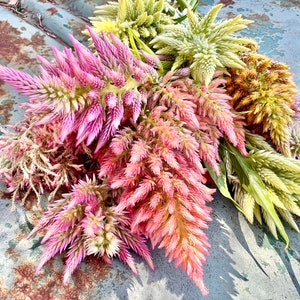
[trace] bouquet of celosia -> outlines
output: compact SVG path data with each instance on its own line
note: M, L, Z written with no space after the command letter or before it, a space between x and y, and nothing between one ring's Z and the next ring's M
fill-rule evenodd
M300 216L300 144L300 130L295 85L286 65L259 54L255 41L235 34L252 22L239 17L215 21L222 4L215 6L204 16L196 11L197 1L143 0L122 0L98 6L84 34L90 35L89 49L70 36L74 48L60 51L53 47L54 61L50 62L40 56L40 76L34 76L0 65L0 78L28 97L29 101L21 105L25 112L23 121L2 130L3 134L0 138L0 177L12 195L13 207L17 199L23 204L32 192L39 202L43 194L48 196L48 208L30 236L43 229L45 247L38 269L59 252L67 251L64 281L65 285L79 263L88 255L97 255L109 263L115 255L137 273L130 249L139 254L154 268L145 239L150 239L153 247L164 248L169 259L182 268L200 289L203 294L207 293L203 280L203 266L210 245L204 231L210 220L208 202L212 201L215 190L205 183L211 178L222 194L231 200L250 222L265 222L273 235L279 235L288 246L289 240L281 220L285 220L298 232L293 214Z

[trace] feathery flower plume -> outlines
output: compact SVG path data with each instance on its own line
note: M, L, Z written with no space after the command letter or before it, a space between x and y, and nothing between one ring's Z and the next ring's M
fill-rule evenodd
M293 159L294 158L299 160L300 158L300 97L298 96L297 96L293 105L292 106L293 111L294 109L295 114L292 119L292 121L289 126L290 132L290 148Z
M149 42L158 34L162 32L163 25L173 23L174 9L170 11L171 6L164 0L155 1L147 0L122 0L115 2L109 1L108 3L97 7L93 14L96 16L90 18L93 28L98 34L102 32L112 32L126 45L132 50L134 54L140 57L139 49L143 50L149 53L153 54L153 52L149 46Z
M242 51L249 51L250 47L254 47L255 42L249 38L245 38L233 35L233 33L247 27L252 21L243 19L240 15L234 18L223 21L214 22L218 13L222 7L222 3L215 6L203 17L189 9L187 15L188 19L188 23L171 24L164 26L164 31L156 37L150 43L154 49L157 49L156 54L160 55L173 56L174 62L171 70L175 70L186 65L190 67L193 79L198 82L203 82L208 85L216 71L230 67L240 69L244 67L245 63L240 59L239 54Z
M205 84L196 83L188 77L190 71L187 68L183 69L179 69L176 73L170 72L163 77L162 82L157 88L150 88L148 99L148 107L151 111L158 105L168 107L167 115L183 123L183 127L191 131L199 144L198 150L200 158L209 163L218 174L219 150L220 139L226 137L228 141L238 148L243 155L247 154L245 147L245 134L244 132L242 118L236 115L229 103L231 101L231 97L227 95L223 86L226 81L220 78L223 72L216 72L211 82L207 87ZM184 143L190 143L187 139Z
M232 97L230 103L236 111L242 112L249 129L254 133L264 136L273 143L278 151L287 156L291 156L290 145L291 134L289 124L290 126L294 112L292 108L294 103L296 94L295 85L292 79L292 74L288 71L289 67L283 63L277 62L265 56L254 52L241 54L241 58L245 64L245 67L241 69L229 69L229 75L224 77L227 79L226 88L228 92Z
M11 128L11 130L0 128L4 134L0 136L0 178L8 187L7 191L12 193L12 210L16 199L21 199L22 206L30 193L34 192L37 198L39 204L42 195L46 192L50 192L48 199L53 199L57 191L62 187L69 188L85 170L82 158L80 155L80 149L74 149L68 142L62 143L58 137L59 127L55 123L38 126L32 126L28 120L19 123Z
M141 121L135 130L126 128L118 132L104 155L99 156L100 166L99 178L106 176L107 182L112 189L121 190L121 194L116 209L121 211L126 208L130 210L132 221L131 228L133 232L140 233L151 239L154 248L157 244L161 248L165 248L170 261L175 260L176 266L180 266L197 285L203 294L208 294L203 282L203 265L208 254L209 243L203 229L207 228L207 222L211 220L209 216L210 209L205 203L211 201L214 190L205 186L204 170L199 154L199 144L191 130L180 120L180 116L187 121L191 115L190 125L194 128L199 126L194 115L195 104L191 101L174 96L173 103L166 93L164 97L160 95L155 106L145 112L141 117ZM154 98L158 95L149 94ZM149 106L152 101L148 99Z
M130 227L130 222L125 211L117 211L113 203L112 195L107 185L99 183L94 176L92 179L81 180L72 187L72 191L50 205L48 209L37 225L33 230L28 237L29 238L42 229L46 227L47 231L42 240L42 244L46 244L44 251L37 269L37 273L42 268L44 264L58 253L67 252L66 267L64 274L63 284L67 284L72 273L84 258L88 255L96 255L103 258L108 262L115 256L129 265L133 272L137 275L137 270L132 256L129 251L130 248L143 257L149 264L153 270L153 265L145 240L141 235L132 233Z
M237 150L227 143L223 143L221 149L220 154L224 165L221 177L229 183L229 189L232 193L233 199L250 223L254 223L254 218L261 224L265 221L271 233L278 239L278 232L287 245L289 245L289 238L280 219L280 215L295 231L299 232L299 228L294 220L293 215L300 216L300 209L298 204L300 197L300 165L299 161L284 156L278 153L259 135L249 133L246 135L247 147L250 151L247 157L243 157ZM216 178L216 175L210 170L211 177ZM216 180L217 185L219 180Z
M95 142L95 151L99 150L117 130L122 122L126 121L125 116L132 122L136 122L141 110L141 105L145 100L139 89L142 85L156 77L156 72L152 66L137 59L121 41L111 33L107 35L101 33L99 37L91 28L87 27L93 40L97 54L95 55L87 48L70 36L75 50L76 56L67 47L61 52L54 47L52 48L55 59L54 65L43 58L39 57L42 64L40 78L2 66L0 66L0 78L15 88L23 94L29 96L30 102L22 104L27 117L38 124L47 124L52 121L60 124L61 140L64 141L69 134L76 134L76 145L85 142L87 146Z

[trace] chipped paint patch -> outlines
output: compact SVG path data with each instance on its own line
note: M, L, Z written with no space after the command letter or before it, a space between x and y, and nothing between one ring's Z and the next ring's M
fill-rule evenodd
M28 40L20 37L21 35L21 31L17 28L13 27L9 22L5 20L6 21L0 21L0 30L1 34L0 45L0 57L5 59L8 63L12 61L13 58L17 56L19 60L25 60L27 59L26 55L23 54L23 49L22 49L24 45L28 45ZM24 59L24 55L26 58Z
M8 259L14 262L13 273L13 286L9 287L5 286L4 281L0 279L0 299L23 299L46 300L50 299L63 300L83 300L89 298L89 293L95 288L99 281L103 280L109 273L110 269L105 262L94 257L88 257L85 261L85 263L75 270L69 285L65 286L62 285L63 273L63 268L58 258L47 263L45 267L37 274L34 272L37 265L36 261L29 259L25 261L20 260L21 256L15 249L9 248L6 252ZM5 298L1 296L5 294Z
M235 1L231 0L220 0L219 4L220 3L223 4L225 7L231 5L235 4Z
M12 115L13 108L14 104L14 101L5 99L1 102L0 103L0 124L8 124ZM0 85L0 97L3 90Z
M52 8L48 8L46 11L50 13L51 16L55 15L56 13L57 15L58 10L54 7L50 7Z

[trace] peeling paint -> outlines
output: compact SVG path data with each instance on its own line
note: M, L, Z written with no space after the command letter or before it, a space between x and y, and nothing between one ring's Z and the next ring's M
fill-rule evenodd
M225 7L231 5L235 4L235 1L231 0L221 0L219 3L223 4Z
M5 125L3 124L7 124L10 122L10 118L12 115L12 111L14 103L13 101L9 100L5 100L1 102L0 103L0 124ZM1 92L4 91L0 85L0 95L1 97Z
M7 20L3 21L0 21L0 31L1 35L0 44L0 58L2 59L4 58L7 62L11 62L12 59L17 56L19 60L20 59L23 60L27 60L26 53L25 56L22 50L23 46L29 43L28 39L21 38L21 31L17 28L13 27Z
M52 8L48 8L47 11L48 12L49 12L51 16L57 14L58 12L58 10L54 7L50 7Z

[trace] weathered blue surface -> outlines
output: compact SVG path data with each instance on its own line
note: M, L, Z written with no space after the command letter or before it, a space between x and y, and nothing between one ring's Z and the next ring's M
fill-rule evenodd
M57 257L45 266L38 275L33 275L42 251L39 236L28 240L24 239L40 215L39 209L28 201L26 209L18 206L14 213L10 213L10 202L3 191L0 203L0 299L116 299L167 299L202 299L200 292L181 270L168 263L163 251L154 250L153 258L156 268L155 272L150 271L146 264L137 257L139 276L135 277L126 266L116 260L113 267L108 267L93 258L89 258L75 273L69 287L61 287L62 265L61 258ZM300 236L291 230L287 230L291 237L292 249L286 252L284 244L273 239L262 227L250 226L231 204L217 193L213 204L213 221L207 231L212 247L205 268L204 280L211 293L204 299L262 299L300 299ZM85 23L84 19L90 14L94 3L101 5L102 1L65 0L57 1L37 1L23 0L17 9L3 5L14 1L0 1L0 63L5 65L35 73L39 68L34 56L38 53L51 59L50 45L55 45L60 48L68 42L68 33L72 32L76 37L83 39L80 33ZM300 87L300 1L263 0L259 1L217 1L203 0L199 10L205 14L213 4L223 2L225 6L220 16L232 16L241 13L256 22L244 33L256 39L261 47L260 52L290 65L296 82ZM26 100L6 85L0 83L0 124L14 123L22 117L22 112L17 109L17 104Z

